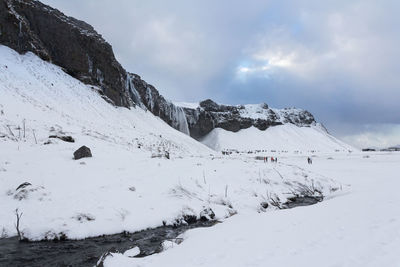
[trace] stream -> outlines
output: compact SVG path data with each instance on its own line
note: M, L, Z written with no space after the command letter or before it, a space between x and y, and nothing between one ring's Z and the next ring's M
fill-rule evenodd
M182 233L190 229L202 227L209 227L214 225L217 221L198 221L191 224L174 227L172 226L164 226L133 233L124 233L95 237L79 240L51 241L27 242L19 242L17 237L7 238L0 239L0 266L28 266L32 267L53 266L95 266L100 257L105 253L110 251L114 252L117 251L122 253L136 246L140 248L140 254L135 257L143 257L161 252L162 248L162 243L167 240L174 240ZM289 209L301 206L313 205L323 200L322 198L305 196L303 197L292 197L289 202L284 203L282 208Z
M177 227L165 226L133 233L123 233L89 238L81 240L51 241L29 242L19 242L17 237L0 239L0 266L28 266L32 267L55 266L95 266L97 262L103 253L116 250L120 252L124 252L129 249L136 246L140 247L140 253L137 257L144 257L161 251L161 245L164 240L173 240L187 230L202 227L210 227L217 222L199 222L188 225L181 225Z

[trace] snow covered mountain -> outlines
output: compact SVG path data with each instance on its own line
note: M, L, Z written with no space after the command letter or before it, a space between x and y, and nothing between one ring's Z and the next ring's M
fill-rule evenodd
M151 153L157 153L158 149L167 150L173 156L200 154L209 154L213 151L186 135L175 130L163 121L149 112L138 107L129 109L113 106L106 102L99 93L100 88L82 83L67 74L59 67L42 60L32 53L21 55L8 47L0 45L0 91L1 95L0 102L1 115L0 122L4 127L0 130L2 138L13 139L20 135L20 130L15 130L25 121L29 134L27 138L33 138L31 131L35 131L37 142L44 141L40 138L46 138L52 134L86 135L102 139L110 143L128 148L138 146Z
M21 53L31 52L43 59L59 66L68 74L86 84L94 85L107 99L111 103L117 106L131 107L137 105L150 111L176 129L188 133L187 123L182 109L174 105L158 93L157 89L143 81L138 75L127 72L115 58L112 48L93 27L84 22L65 15L59 11L37 1L24 0L20 1L14 0L0 0L0 22L1 28L0 43L9 47Z
M183 107L187 115L189 127L191 130L191 135L196 137L200 141L214 150L234 150L241 151L256 150L271 151L306 152L316 152L353 151L355 149L330 135L322 124L316 122L312 114L305 110L295 108L275 109L271 108L266 104L254 104L233 106L225 105L219 105L211 100L207 100L199 103L175 103Z
M59 11L37 1L0 0L0 22L1 28L0 43L5 45L21 53L31 52L43 59L61 67L68 74L86 84L93 85L105 100L116 106L131 107L137 106L154 114L174 128L198 140L207 140L207 144L217 144L217 140L211 141L211 136L216 136L222 129L233 132L249 129L241 133L250 131L249 127L254 127L260 130L264 130L280 125L293 124L299 127L308 127L316 124L314 117L310 112L293 108L280 110L269 108L267 104L230 106L231 105L220 105L209 99L201 102L197 106L183 107L176 105L162 96L155 87L142 80L140 76L126 71L115 58L112 48L93 27L84 22L65 15ZM210 146L213 148L224 147L224 144ZM292 137L296 139L297 135L293 132ZM284 129L296 129L289 126ZM299 130L305 133L308 130ZM329 135L327 139L333 139ZM216 138L220 140L225 138Z
M236 132L242 129L246 129L253 126L261 130L265 130L270 127L291 123L300 126L308 126L315 123L315 120L312 114L305 110L291 108L281 109L281 110L269 108L267 104L265 103L258 105L239 105L235 106L229 105L221 105L216 103L210 99L200 102L197 106L193 104L185 105L185 103L183 108L186 114L191 136L199 140L211 132L214 128L221 128L229 131Z
M308 127L300 127L290 123L283 125L272 127L264 131L258 129L254 127L247 128L234 133L217 127L200 141L214 150L235 150L239 151L260 150L268 152L278 152L276 151L295 152L340 152L354 151L354 148L342 142L329 134L320 124L312 125Z

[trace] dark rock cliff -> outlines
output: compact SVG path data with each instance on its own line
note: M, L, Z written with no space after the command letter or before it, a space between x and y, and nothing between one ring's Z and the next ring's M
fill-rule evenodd
M310 125L316 122L312 114L305 110L291 108L279 110L270 109L267 104L253 105L240 105L236 106L224 105L220 105L209 99L199 103L199 107L195 109L189 108L184 108L186 115L191 136L196 139L200 139L215 128L222 128L229 131L236 132L241 129L245 129L253 126L261 130L265 130L270 127L284 124L285 123L291 123L301 127Z
M0 43L10 47L20 53L31 51L43 59L51 62L65 69L66 72L85 83L96 85L102 88L104 94L108 97L118 106L130 106L130 99L125 89L125 71L115 59L111 46L91 26L84 22L65 15L59 11L34 0L0 0Z
M299 126L307 126L315 122L313 116L307 111L291 109L275 111L264 104L256 112L259 116L254 117L245 106L234 106L220 105L210 100L202 101L197 109L178 107L160 95L157 89L143 80L138 75L126 72L124 68L116 60L111 46L87 23L65 15L59 11L41 3L35 0L0 0L0 44L8 46L20 53L32 52L45 60L62 67L67 73L85 83L98 86L103 91L99 92L115 105L129 107L136 105L151 112L176 129L190 135L199 140L215 128L219 127L234 132L253 126L263 130L269 127L286 123L293 123Z
M128 73L127 78L127 87L129 90L132 99L135 103L144 108L151 111L155 115L159 117L171 126L180 131L185 133L189 135L189 130L185 113L183 108L175 105L171 102L167 100L161 95L155 87L145 82L139 75Z

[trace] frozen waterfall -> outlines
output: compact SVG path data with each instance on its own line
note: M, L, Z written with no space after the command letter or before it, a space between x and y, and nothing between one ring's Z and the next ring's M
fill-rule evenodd
M134 103L139 106L142 107L143 107L143 105L140 97L139 94L134 85L132 76L128 73L126 77L126 87L127 91L131 93L131 97Z
M182 107L177 106L162 97L157 97L158 93L156 95L155 100L153 97L153 93L151 87L147 85L144 94L144 100L147 105L142 102L141 97L134 84L134 76L128 73L126 77L126 88L130 93L131 99L141 108L150 110L155 115L165 119L172 127L188 135L190 135L188 124L185 113ZM156 113L153 112L156 106L158 107ZM157 102L153 102L156 100Z
M176 129L188 135L190 135L190 133L186 117L185 113L182 107L177 106L171 103L171 110L170 117L172 122L172 126Z

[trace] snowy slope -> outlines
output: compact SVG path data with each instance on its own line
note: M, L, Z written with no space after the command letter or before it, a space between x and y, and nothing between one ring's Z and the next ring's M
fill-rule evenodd
M154 115L139 108L135 109L117 108L104 101L94 88L86 85L64 73L60 68L42 60L30 53L22 56L6 47L0 45L0 237L15 235L15 208L23 213L21 228L25 237L32 239L53 238L65 233L70 239L129 231L135 231L181 220L184 214L199 216L200 212L209 207L213 209L219 220L236 213L260 213L260 203L279 198L284 203L301 186L316 188L326 196L342 187L333 180L297 166L290 166L283 163L267 164L249 157L224 157L215 155L213 151L186 135L173 129ZM94 157L74 161L72 157L74 151L83 144L91 148ZM71 135L75 140L74 144L55 139L49 139L49 135ZM24 182L31 183L23 190L16 188ZM169 151L170 159L158 157Z
M81 134L95 136L103 138L109 142L124 146L135 146L139 143L151 151L154 142L164 145L173 154L186 154L211 153L208 149L191 138L173 129L157 117L139 108L130 110L123 108L118 108L108 104L95 91L99 89L84 84L66 74L58 67L43 61L31 53L21 56L12 50L4 46L0 46L1 69L0 80L1 97L0 107L6 116L0 117L2 124L17 126L22 124L24 118L29 128L35 130L38 137L48 136L49 129L53 127L73 134ZM0 131L5 131L4 127Z
M309 152L312 151L324 152L345 151L353 150L355 149L335 138L328 133L319 125L313 125L309 127L299 127L290 123L282 125L271 127L264 131L262 131L254 127L243 129L235 133L220 128L216 128L205 137L201 142L213 149L217 150L234 149L241 151L251 150L284 151L292 152L297 151Z

